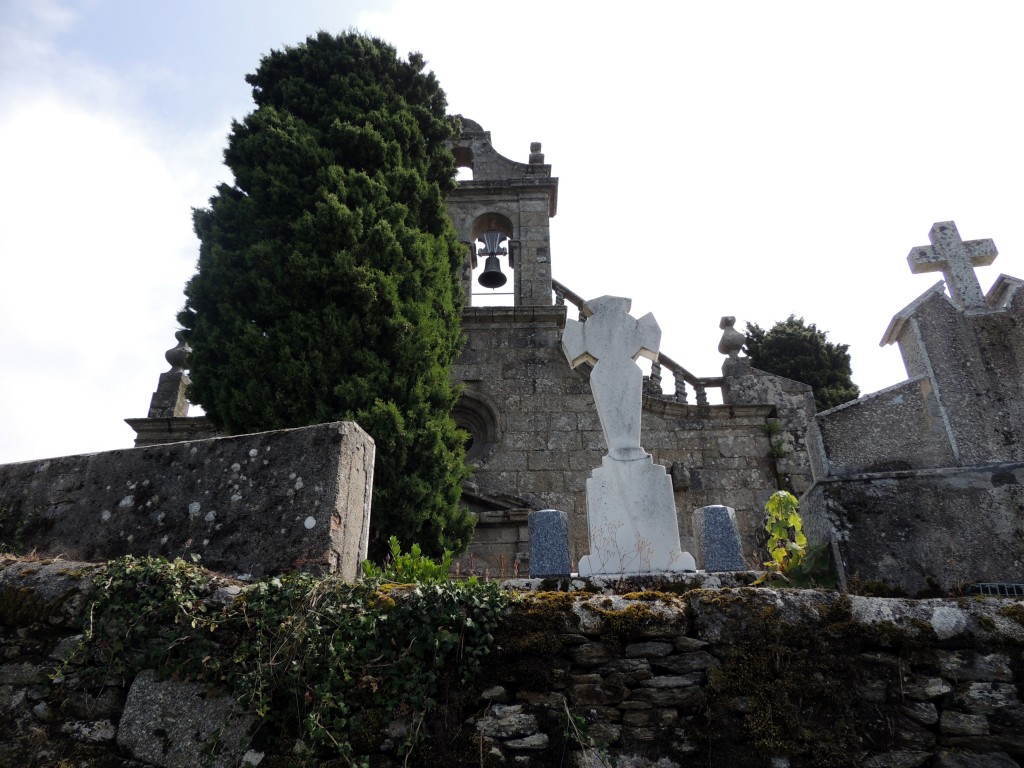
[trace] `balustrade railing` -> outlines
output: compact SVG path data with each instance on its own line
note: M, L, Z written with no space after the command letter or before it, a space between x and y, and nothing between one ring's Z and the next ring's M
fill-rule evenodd
M659 352L658 360L652 362L651 373L645 382L645 394L688 405L688 385L694 390L696 406L708 406L707 389L712 388L722 388L722 377L698 377L691 373L678 363L663 353ZM551 280L557 306L565 306L567 301L579 310L579 321L584 321L593 313L583 298L558 281ZM673 376L674 382L674 390L672 394L667 394L662 391L662 369L668 370Z

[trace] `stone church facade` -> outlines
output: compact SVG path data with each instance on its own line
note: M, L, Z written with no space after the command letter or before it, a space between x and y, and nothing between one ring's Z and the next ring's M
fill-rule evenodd
M469 458L475 470L463 500L479 519L472 553L492 570L528 556L526 517L531 510L550 508L566 511L569 521L571 558L575 560L588 552L585 483L592 469L599 466L606 447L589 383L589 368L571 370L559 344L568 312L590 314L585 301L551 276L553 259L548 222L556 214L558 185L536 143L526 164L502 157L493 149L489 133L468 119L454 149L458 165L472 168L472 181L462 182L448 200L449 212L468 253L464 275L467 303L462 319L466 343L452 374L464 390L455 417L472 436ZM757 562L757 536L764 501L782 483L800 494L811 482L804 435L815 410L809 387L755 371L733 358L722 377L699 379L664 355L649 381L643 405L642 445L672 476L683 549L694 550L689 512L710 503L735 507L751 565ZM486 230L498 228L505 237L514 279L514 307L472 307L471 273ZM707 389L721 387L724 405L707 405ZM663 372L673 373L673 393L666 396L658 379Z
M550 220L557 212L558 181L535 143L525 164L503 157L492 146L489 132L464 118L462 134L452 147L458 165L472 170L472 180L461 182L448 199L449 214L468 251L462 278L467 302L462 316L465 345L452 373L463 393L453 415L470 436L467 458L475 472L464 488L463 503L479 518L474 539L459 567L493 575L528 572L529 547L526 521L531 511L549 508L564 510L569 519L571 557L575 561L588 552L585 482L591 470L600 465L606 447L588 381L589 367L572 370L559 347L567 313L590 315L585 301L553 277ZM815 412L810 387L752 369L741 358L727 358L722 377L698 378L663 354L644 389L642 445L672 477L683 548L694 551L689 512L707 504L726 504L735 508L750 566L759 562L758 542L763 503L780 486L802 494L812 483L805 434ZM180 348L167 354L173 369L162 375L148 418L126 420L137 432L136 446L214 436L205 418L189 418L182 393L186 376ZM499 258L511 269L513 307L473 306L472 274L490 231L500 233ZM721 388L723 404L708 405L707 390ZM662 394L661 376L670 379L671 394Z
M944 279L895 316L882 342L899 344L909 374L906 381L817 415L809 386L754 369L738 352L743 339L723 317L722 375L698 378L662 351L644 385L641 444L671 476L682 547L697 556L690 517L693 510L710 504L734 507L745 559L752 568L761 564L762 510L770 493L783 488L799 496L810 541L831 547L840 581L880 582L910 595L946 592L967 581L1024 581L1024 293L1022 281L1004 275L983 295L972 268L996 258L992 241L961 241L951 221L932 229L932 245L915 248L908 257L912 271L943 271ZM550 220L557 212L558 184L536 143L524 164L499 155L483 127L468 119L452 148L458 165L473 171L448 198L449 213L467 253L462 277L466 300L462 321L466 344L451 374L463 391L453 416L470 435L467 458L475 470L461 501L478 519L474 540L459 569L497 576L529 573L528 515L538 509L566 511L573 562L589 552L585 485L606 450L589 383L589 365L572 370L560 348L568 312L584 320L591 313L585 299L554 278ZM181 344L167 355L172 369L162 375L147 418L126 420L137 432L137 446L216 436L205 418L187 418L185 354ZM511 272L512 307L474 306L473 268L485 259L484 281L492 288L505 283L502 261ZM721 404L709 404L710 389L720 389ZM671 331L661 346L671 350Z

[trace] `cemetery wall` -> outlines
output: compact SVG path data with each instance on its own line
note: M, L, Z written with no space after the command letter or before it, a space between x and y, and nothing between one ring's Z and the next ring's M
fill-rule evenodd
M0 542L19 550L74 559L105 560L127 554L178 557L199 556L205 565L229 573L254 575L299 569L325 569L354 579L366 551L373 477L374 445L372 439L355 423L339 422L304 428L0 465Z
M953 466L956 462L930 378L919 376L818 414L817 422L820 429L822 450L812 455L817 462L818 475L838 477L866 472L935 468Z
M650 591L652 584L628 583L626 595L567 592L524 593L504 619L478 678L455 687L422 727L430 736L406 764L425 766L562 766L668 768L692 765L735 768L779 766L881 766L889 768L1012 768L1024 764L1024 601L1005 598L904 600L815 591L710 587L711 581L656 585L678 592ZM83 670L72 664L53 674L76 643L86 618L95 567L78 562L0 559L0 765L69 766L294 766L301 763L290 742L284 751L256 750L250 740L257 720L217 688L159 678L148 670L129 680L111 676L92 687L77 683ZM380 768L403 765L395 750L413 724L398 713L376 734L363 734L370 765ZM238 596L211 576L217 601L229 602Z

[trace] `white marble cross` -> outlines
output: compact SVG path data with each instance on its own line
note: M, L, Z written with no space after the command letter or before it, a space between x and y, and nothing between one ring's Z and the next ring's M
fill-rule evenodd
M587 303L594 313L583 323L568 320L562 336L562 348L572 368L586 361L595 365L589 379L609 453L602 458L602 466L594 469L586 483L590 553L579 559L578 569L581 576L649 572L690 571L696 569L692 556L681 551L672 485L664 467L653 463L653 459L640 445L643 373L634 361L641 355L657 359L661 331L651 313L637 320L628 314L632 302L627 298L605 296Z
M964 309L983 308L987 305L973 267L990 265L998 254L992 239L962 241L953 221L935 223L928 234L932 245L913 248L907 257L912 273L941 271L954 303Z
M604 295L587 303L594 313L584 323L568 320L562 336L563 351L573 369L585 361L595 365L590 378L596 406L610 455L615 460L636 460L647 456L640 443L643 373L635 361L640 355L656 361L660 343L661 331L653 315L649 313L638 320L628 315L631 299Z

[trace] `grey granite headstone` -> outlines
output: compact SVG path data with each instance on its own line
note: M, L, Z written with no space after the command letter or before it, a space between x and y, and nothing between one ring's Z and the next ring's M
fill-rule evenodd
M709 572L747 570L747 566L743 559L741 545L737 527L734 509L723 505L710 505L695 510L693 516L693 530L698 549L703 558L704 570Z
M551 509L530 512L528 520L530 549L530 578L569 577L571 570L568 533L567 514L563 511Z

